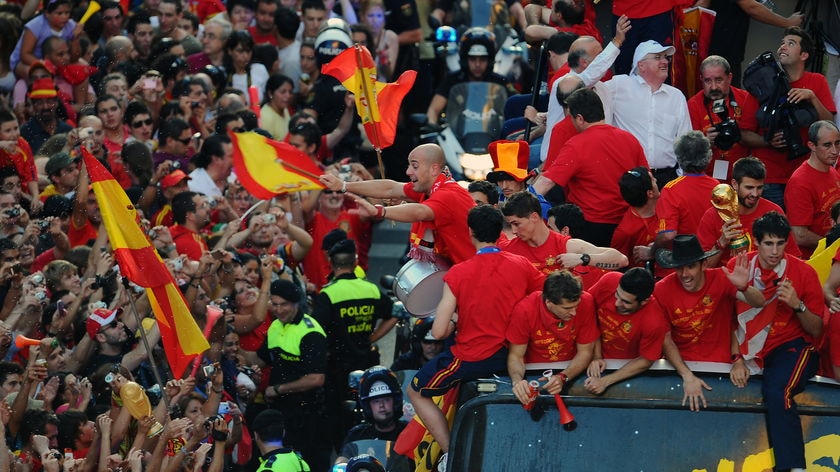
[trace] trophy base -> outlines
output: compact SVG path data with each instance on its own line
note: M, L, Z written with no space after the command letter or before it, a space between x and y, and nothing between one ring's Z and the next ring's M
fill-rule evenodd
M156 421L155 422L152 426L147 434L147 438L153 438L157 436L164 431L164 426L160 423Z
M750 244L750 239L745 235L743 235L731 241L729 245L730 252L735 253L743 252L749 250Z

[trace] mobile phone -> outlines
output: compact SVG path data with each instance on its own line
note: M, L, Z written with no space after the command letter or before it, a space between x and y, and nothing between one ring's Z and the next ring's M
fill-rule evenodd
M200 106L200 102L191 102L191 108L198 108Z
M224 402L220 402L218 409L218 414L222 415L226 414L230 412L230 403L226 401Z
M276 223L276 216L273 214L267 213L262 215L262 216L264 223L268 224L272 224Z
M212 365L208 365L203 367L203 372L205 376L205 377L209 377L213 376L215 371L215 367Z
M142 82L142 88L145 89L152 90L156 88L157 84L156 80L153 78L144 78Z

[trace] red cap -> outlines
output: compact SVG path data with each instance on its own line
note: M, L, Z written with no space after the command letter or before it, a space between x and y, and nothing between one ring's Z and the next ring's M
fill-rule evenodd
M54 98L58 96L55 83L51 78L42 78L34 81L30 89L28 97L31 99L39 99Z
M117 315L121 312L121 309L117 309L112 311L104 308L97 308L88 318L86 324L86 329L89 336L94 339L102 327L106 326L116 320Z
M191 180L191 177L179 169L177 169L166 176L162 178L160 183L163 190L175 186L183 180Z

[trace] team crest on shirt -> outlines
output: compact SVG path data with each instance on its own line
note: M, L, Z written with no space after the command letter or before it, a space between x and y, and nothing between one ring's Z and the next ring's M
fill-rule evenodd
M702 305L707 307L712 305L713 303L712 297L709 295L705 295L701 301Z
M546 258L545 263L547 267L549 267L555 265L557 261L557 258L554 256L550 256Z
M631 331L632 327L632 323L629 321L624 321L620 326L621 330L625 333L629 333Z
M350 223L350 222L346 220L339 221L338 228L344 231L349 235L351 230Z

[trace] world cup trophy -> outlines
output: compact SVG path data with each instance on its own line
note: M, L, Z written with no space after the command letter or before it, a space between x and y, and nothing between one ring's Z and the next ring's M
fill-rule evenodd
M138 420L146 416L152 416L152 411L151 404L144 390L139 384L130 381L125 383L120 387L119 394L124 406L128 409L133 418ZM163 431L163 427L159 422L155 421L147 434L149 438L155 437Z
M720 184L712 189L711 203L715 207L720 218L725 222L733 220L740 224L739 215L739 205L737 193L729 184ZM729 249L733 255L748 250L751 242L745 232L741 231L740 235L735 238L730 240Z

